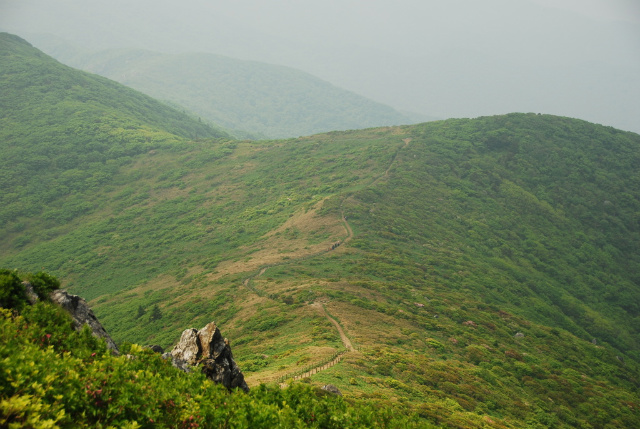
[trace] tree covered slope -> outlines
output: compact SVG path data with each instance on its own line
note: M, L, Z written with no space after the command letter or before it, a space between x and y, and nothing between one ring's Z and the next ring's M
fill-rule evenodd
M89 192L107 183L120 166L127 163L131 157L158 147L196 138L229 137L226 133L207 126L142 94L110 80L69 68L48 57L18 37L3 32L0 36L0 132L0 168L3 173L0 200L0 218L3 226L19 217L41 214L49 220L65 222L92 208L90 202L80 197L80 192Z
M294 137L335 130L357 129L378 126L414 123L413 119L387 106L334 86L311 75L291 68L252 61L245 61L212 54L163 54L140 50L120 50L104 51L90 54L72 53L65 55L63 50L57 49L61 61L71 65L112 79L159 99L180 105L207 120L243 134L275 138Z
M66 193L66 170L51 170L46 200L35 196L33 188L12 185L14 171L30 170L31 156L15 156L11 165L1 165L2 189L12 189L14 204L34 204L3 219L0 266L36 271L42 268L62 279L63 286L87 298L115 340L172 345L182 328L216 322L234 342L234 354L250 385L278 382L322 367L307 380L313 385L336 384L346 396L416 412L428 421L453 427L637 427L640 423L640 307L640 136L570 118L519 113L485 118L449 120L417 125L328 133L288 140L240 141L221 138L147 144L144 151L126 153L114 161L94 162L94 175L105 174L102 182ZM50 126L33 118L33 133L46 133ZM90 205L90 210L73 212L69 200ZM33 109L47 109L48 102L32 98ZM74 116L66 116L52 124L63 128ZM68 155L88 156L81 145Z

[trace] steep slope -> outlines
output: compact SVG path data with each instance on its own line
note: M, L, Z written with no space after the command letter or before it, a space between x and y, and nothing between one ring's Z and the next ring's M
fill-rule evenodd
M111 353L101 338L94 337L86 325L76 326L77 308L67 308L53 297L49 300L44 289L55 289L59 284L46 284L46 280L56 280L41 273L23 276L34 282L39 298L31 291L32 299L28 299L20 277L13 271L0 269L0 357L2 364L0 375L0 426L10 428L34 427L65 428L125 427L130 428L211 428L232 427L241 429L309 427L318 428L334 427L338 421L343 427L426 428L435 427L414 416L408 416L364 402L356 403L325 391L300 384L286 389L264 386L245 392L224 383L232 378L227 374L222 380L214 375L235 365L228 344L214 324L210 324L190 345L201 355L217 356L204 359L208 376L191 365L186 373L174 367L166 355L161 356L157 347L149 348L129 343L121 355ZM11 301L6 300L8 291L15 295ZM194 352L184 354L195 359ZM199 336L204 344L194 342ZM57 297L66 294L56 290ZM182 345L188 344L188 334ZM177 350L172 350L169 355L177 354Z
M194 138L229 137L226 133L212 128L142 94L107 79L69 68L48 57L18 37L3 32L0 36L0 141L0 168L2 172L2 192L0 196L0 218L3 230L9 225L14 230L24 229L26 225L17 219L31 218L38 215L52 226L63 225L78 215L92 210L92 204L86 196L96 189L107 184L120 167L130 161L130 157L160 147L168 147ZM23 235L22 244L29 240ZM2 248L9 244L3 239Z
M60 60L68 64L115 80L157 98L181 105L205 119L233 130L271 138L294 137L335 130L358 129L376 126L403 124L417 122L387 106L334 86L311 75L291 68L250 61L244 61L213 54L191 54L169 55L140 50L120 50L104 51L91 54L82 54L67 50L54 49Z
M636 427L640 422L638 397L640 336L639 289L640 136L568 118L528 114L513 114L472 120L451 120L420 125L330 133L296 139L263 142L205 141L159 148L152 153L134 155L113 175L109 186L96 187L91 198L100 203L94 214L77 217L73 229L51 238L36 218L24 213L22 231L13 223L0 265L36 270L42 266L64 279L65 285L93 301L97 313L116 339L171 345L179 328L215 320L234 341L235 356L252 383L278 381L309 373L313 384L334 383L347 395L417 410L425 418L454 427L576 427ZM345 348L337 323L354 348L337 357ZM38 235L38 241L23 243L21 237Z
M250 384L282 382L304 375L313 384L334 384L348 396L419 412L423 417L450 427L638 427L640 423L640 308L640 136L568 118L523 114L314 135L297 139L251 142L223 138L188 141L182 135L219 135L205 126L117 84L63 67L13 36L3 35L0 189L2 220L0 266L36 271L43 268L61 278L64 286L88 299L115 340L171 345L184 326L202 326L214 319L234 341L234 353Z

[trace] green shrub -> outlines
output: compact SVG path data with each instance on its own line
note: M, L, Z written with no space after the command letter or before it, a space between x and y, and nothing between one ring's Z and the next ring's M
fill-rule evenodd
M7 269L0 269L0 306L5 308L14 309L12 308L18 309L22 308L26 302L26 295L24 287L16 273Z
M51 346L57 352L73 351L78 355L84 356L93 353L106 353L106 345L103 340L93 336L89 327L85 325L80 331L74 330L71 316L65 310L58 306L45 302L41 301L32 306L27 306L23 308L21 315L30 328L30 332L33 337L33 342L43 347L47 347Z
M431 338L427 338L426 341L427 345L440 351L444 351L445 349L445 345L440 342L436 340Z
M247 395L240 392L229 393L223 386L214 384L198 371L182 373L156 353L134 344L125 346L128 355L113 356L107 351L103 341L92 336L88 329L75 332L68 313L51 303L41 301L34 305L25 307L20 315L7 309L0 310L0 427L65 428L123 427L192 428L299 428L303 427L335 429L347 427L360 428L378 427L393 428L433 427L414 417L362 402L352 402L304 384L294 384L283 390L278 386L256 386Z
M44 272L40 272L26 276L27 280L31 283L37 295L42 299L47 299L51 292L55 290L60 288L60 283L58 279Z

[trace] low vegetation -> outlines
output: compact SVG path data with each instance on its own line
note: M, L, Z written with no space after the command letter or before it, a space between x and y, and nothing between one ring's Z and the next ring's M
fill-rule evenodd
M0 195L0 221L4 226L18 218L40 216L49 231L56 226L67 224L78 216L92 212L94 206L88 197L112 180L122 166L129 164L134 157L160 147L171 147L187 140L202 137L226 137L226 133L211 128L150 98L109 80L69 68L46 56L18 37L0 32L0 110L2 114L0 118L0 168L3 191ZM24 231L28 224L18 222L10 226L15 231ZM31 240L28 233L14 245L22 246Z
M15 196L0 196L12 212L3 214L0 265L53 273L72 291L87 298L116 341L170 346L185 326L201 327L214 319L232 341L235 355L251 386L275 386L278 379L327 362L345 348L331 319L337 321L354 346L339 363L306 379L313 387L332 382L349 398L417 413L426 421L451 427L640 427L640 306L640 193L640 136L578 120L545 115L511 114L494 117L440 121L421 125L338 132L286 140L240 141L222 137L189 141L176 137L164 143L148 143L143 152L119 155L112 161L93 164L97 172L110 172L98 186L66 192L59 185L67 170L51 173L51 199L32 200L32 189L9 181L32 161L27 155L1 167L2 179ZM89 209L69 212L70 199L85 203ZM82 145L73 148L80 157L85 153Z
M380 409L359 401L348 401L343 398L303 384L297 384L283 389L263 385L255 387L247 395L240 391L231 392L207 379L198 371L183 373L149 349L129 344L121 357L111 355L103 341L93 337L87 327L79 332L73 330L70 316L57 306L42 301L31 307L24 302L8 305L3 301L0 310L0 340L4 346L0 349L0 426L11 428L94 428L99 427L143 428L282 428L305 427L313 428L372 427L390 428L433 427L415 418L404 416L391 409ZM2 270L0 274L0 290L3 294L22 281L14 271ZM44 277L36 274L27 279ZM48 282L57 280L47 277Z

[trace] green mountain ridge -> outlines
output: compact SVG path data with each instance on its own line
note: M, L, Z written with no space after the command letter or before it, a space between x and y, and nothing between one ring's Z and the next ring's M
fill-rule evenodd
M61 189L67 169L52 170L49 187L28 211L23 204L33 199L34 188L14 182L13 171L27 170L39 147L0 166L0 185L16 194L1 203L14 210L3 215L0 266L32 271L46 270L60 278L64 286L90 300L94 310L115 340L171 346L184 328L215 321L233 342L234 356L252 386L271 384L324 366L342 352L340 362L311 375L307 381L315 386L333 383L350 399L416 413L425 421L448 427L634 427L640 425L640 277L640 135L569 118L518 113L500 116L351 131L337 131L289 140L240 141L222 137L148 142L137 153L114 152L112 162L95 163L93 176L108 171L102 183L72 190L76 202L91 202L90 210L76 212L67 220L69 196ZM54 125L28 121L35 134L74 118L57 118ZM66 152L83 158L90 148L76 144ZM48 101L31 98L34 108L45 109ZM26 137L15 134L14 147ZM13 134L16 124L2 131Z
M334 86L311 75L291 68L252 61L240 60L213 54L168 54L132 49L111 50L91 53L84 53L56 41L42 40L40 45L65 64L110 78L156 98L180 105L206 120L232 130L240 136L260 136L270 138L286 138L336 130L359 129L376 126L405 124L419 122L415 114L402 114L390 107Z
M163 104L112 81L67 67L40 52L18 37L3 33L0 37L0 53L3 59L0 69L0 149L3 155L0 161L3 177L0 215L3 225L26 213L33 215L47 208L46 218L65 223L80 213L90 210L90 204L86 199L78 198L77 192L87 192L107 182L123 163L127 163L131 156L146 152L156 147L196 138L229 137L226 133L203 124Z

